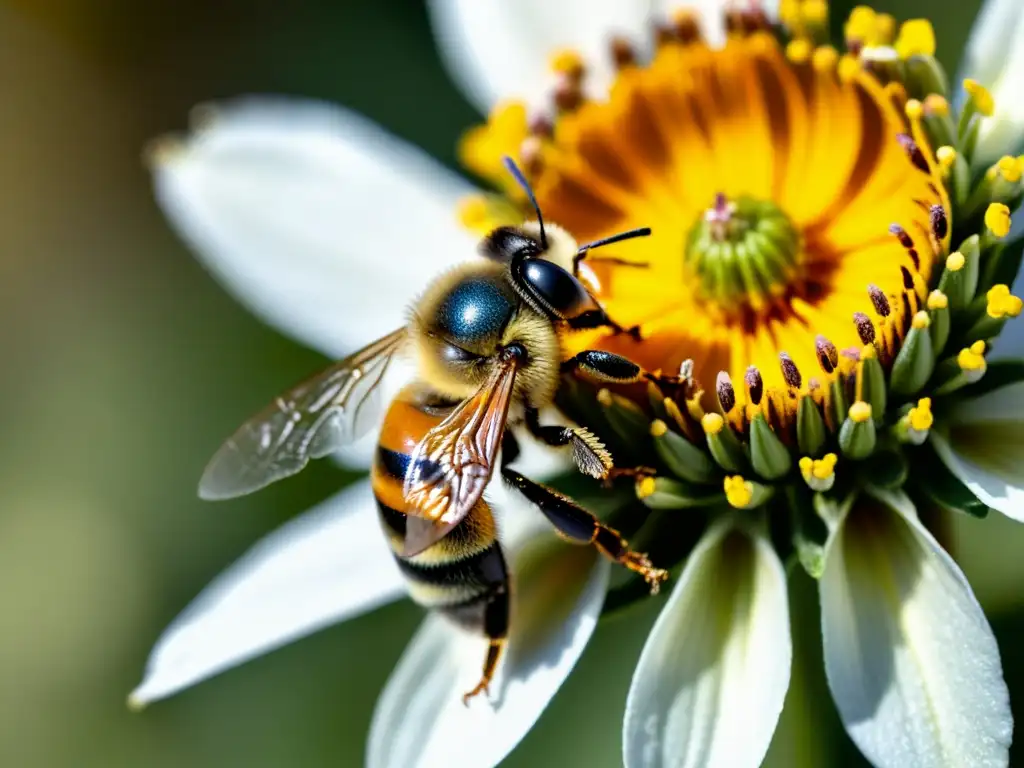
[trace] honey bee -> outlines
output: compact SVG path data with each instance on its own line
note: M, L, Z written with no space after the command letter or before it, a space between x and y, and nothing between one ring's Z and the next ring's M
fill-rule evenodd
M566 357L562 337L573 330L606 326L630 334L610 318L579 277L581 263L591 249L651 233L647 228L628 231L580 247L560 226L546 226L532 191L513 161L505 163L533 204L537 221L491 231L478 246L482 258L437 277L412 308L408 323L278 397L270 406L243 424L212 458L200 482L200 495L207 500L242 496L301 470L311 458L324 457L359 437L378 422L374 395L394 357L403 352L416 362L416 378L393 399L383 421L370 477L383 529L415 601L484 636L489 642L480 682L464 696L464 701L487 690L496 670L508 632L510 599L509 575L492 513L483 496L501 453L500 476L542 511L563 539L593 545L606 556L645 577L654 592L666 575L620 536L566 496L529 479L509 466L519 453L517 438L506 426L519 423L546 445L569 448L580 472L601 480L614 471L611 456L597 437L583 427L540 424L539 410L553 403L562 376L576 371L603 382L632 383L645 375L633 361L604 351L590 350Z

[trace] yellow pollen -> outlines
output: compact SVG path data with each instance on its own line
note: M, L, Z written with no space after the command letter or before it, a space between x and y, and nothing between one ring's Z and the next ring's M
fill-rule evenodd
M924 432L931 428L934 419L931 410L931 399L926 397L918 400L917 405L910 410L908 414L910 425L913 429L919 432Z
M816 460L806 456L802 457L799 461L799 466L801 473L805 480L809 480L812 478L819 480L826 480L834 474L835 467L837 463L837 455L834 453L828 453L822 458Z
M991 317L997 319L1009 317L1017 317L1024 307L1024 302L1018 297L1011 294L1008 286L1004 284L998 284L990 289L986 294L987 302L987 314Z
M924 100L924 106L926 114L934 116L940 116L942 117L950 115L950 108L949 103L942 95L933 93L926 96Z
M613 402L612 394L608 389L603 388L598 391L596 398L601 406L607 407L611 406Z
M906 103L905 112L908 118L912 120L917 120L922 117L924 110L922 103L915 99L911 99Z
M948 298L945 293L936 289L930 293L927 299L927 308L930 310L935 310L946 309L948 306Z
M952 167L956 160L957 154L956 150L951 146L947 145L943 145L936 150L936 157L940 166L943 171L947 171Z
M828 3L824 0L804 0L801 7L801 12L804 22L816 26L822 25L826 22L828 14Z
M844 27L844 34L846 39L860 41L867 45L875 44L874 38L877 28L877 14L870 6L856 6L852 11Z
M926 311L919 311L914 316L912 320L912 327L919 330L927 329L930 324L930 319Z
M651 422L650 431L651 436L656 438L664 435L668 430L666 423L659 419L657 419Z
M705 433L711 435L716 435L720 433L724 425L724 419L719 413L706 413L701 420L702 427Z
M857 423L864 423L872 417L872 408L870 404L864 401L859 401L851 405L848 412L849 418Z
M983 371L986 367L986 363L983 356L984 348L984 342L979 341L967 348L962 349L958 354L957 360L960 368L965 371ZM980 343L981 348L977 349Z
M812 66L819 72L827 72L834 69L839 58L838 52L831 46L823 45L814 50L812 61Z
M1010 230L1011 224L1010 211L1007 205L1000 203L991 203L986 210L984 217L984 221L987 228L998 238L1002 238L1007 236Z
M549 67L552 72L573 78L577 78L582 75L584 68L583 60L579 53L572 49L562 49L555 52L549 59Z
M484 227L489 217L488 205L486 198L482 195L472 195L461 200L458 205L458 216L461 223L466 227L472 230L477 231Z
M751 502L753 495L753 486L741 476L736 475L734 476L727 476L724 480L724 489L728 503L733 507L741 509L746 508Z
M872 44L887 45L891 43L895 34L896 24L895 18L890 14L878 14L875 25L876 41Z
M844 83L849 83L853 81L861 70L861 66L857 58L849 54L844 54L840 59L838 67L838 73L840 80Z
M805 38L796 38L789 42L786 48L786 54L787 58L795 63L804 63L809 59L812 51L812 46L809 40Z
M976 108L981 115L986 116L990 116L993 114L995 107L993 98L988 90L982 85L975 80L966 78L963 82L964 89L973 101Z
M955 251L949 255L946 260L946 269L955 272L959 271L965 266L965 258L962 253Z
M936 48L935 34L931 24L927 19L913 19L905 22L901 25L895 45L896 50L900 57L904 59L917 55L933 56Z
M1019 182L1024 172L1024 164L1017 158L1010 156L1003 156L996 164L999 171L1005 180L1011 183L1015 183Z
M654 478L650 476L644 476L637 481L636 486L636 496L641 499L651 496L656 490L656 483Z

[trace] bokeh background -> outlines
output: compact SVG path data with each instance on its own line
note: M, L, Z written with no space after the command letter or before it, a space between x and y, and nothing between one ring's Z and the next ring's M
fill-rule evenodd
M328 462L248 499L215 506L198 501L194 485L209 454L240 420L288 384L323 365L323 359L262 326L217 287L168 228L155 205L139 153L148 138L183 127L195 103L247 93L283 93L324 98L359 110L451 164L456 136L479 117L447 81L433 46L424 8L418 0L249 0L19 0L0 3L0 766L344 766L360 764L374 700L422 613L407 601L315 635L134 715L124 704L160 631L208 581L262 535L351 479ZM602 626L573 676L508 765L618 766L621 717L629 676L658 605L649 605ZM954 547L996 629L1016 711L1024 713L1024 530L996 515L988 521L955 521ZM802 577L793 585L797 638L793 690L769 762L779 766L863 765L838 723L821 672L814 585ZM902 17L930 14L938 34L941 60L954 67L977 1L889 0L884 8ZM835 18L845 16L852 2L833 2Z

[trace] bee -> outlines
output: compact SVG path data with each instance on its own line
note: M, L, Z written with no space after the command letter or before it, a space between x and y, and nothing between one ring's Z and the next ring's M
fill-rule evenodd
M645 374L627 358L596 349L564 355L563 336L574 330L607 326L616 332L638 334L614 323L580 278L581 263L594 248L651 233L644 227L579 246L563 228L545 224L532 190L515 164L506 157L506 165L533 204L537 221L493 230L479 244L481 258L437 277L411 309L408 323L276 398L270 406L243 424L210 461L200 483L200 495L210 500L244 495L300 471L310 459L326 456L361 436L378 422L374 395L394 358L402 352L415 360L416 378L392 400L382 424L370 476L382 526L414 601L487 638L488 646L479 683L463 697L465 701L488 689L499 662L509 630L510 578L491 509L482 494L497 467L504 480L540 509L563 539L596 547L602 554L643 576L655 591L668 574L631 549L623 538L569 498L522 475L511 467L520 450L509 424L521 424L546 445L568 448L580 472L604 480L616 471L610 455L596 436L583 427L540 424L540 410L553 403L562 377L575 371L602 382L633 383Z

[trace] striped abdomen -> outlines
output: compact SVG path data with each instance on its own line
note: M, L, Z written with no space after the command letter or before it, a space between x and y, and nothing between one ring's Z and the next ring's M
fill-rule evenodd
M468 628L481 630L490 638L504 637L508 620L508 577L505 561L497 539L494 520L489 506L481 499L464 519L439 541L412 557L404 556L408 507L403 496L403 483L411 452L427 431L442 421L445 414L438 414L424 404L423 391L418 385L411 385L402 390L391 404L384 420L371 473L372 486L377 502L383 529L407 582L411 598L425 607L438 610Z

